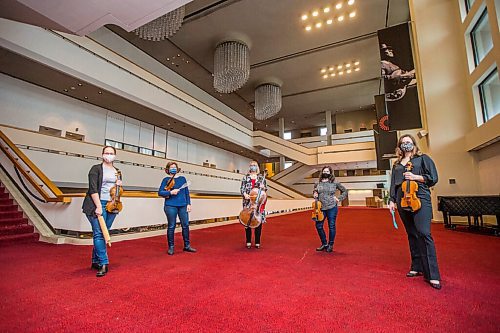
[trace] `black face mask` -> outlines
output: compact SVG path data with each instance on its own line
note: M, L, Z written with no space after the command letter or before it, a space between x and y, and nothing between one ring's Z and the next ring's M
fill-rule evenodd
M330 176L330 174L328 173L322 173L321 177L324 178L329 178Z

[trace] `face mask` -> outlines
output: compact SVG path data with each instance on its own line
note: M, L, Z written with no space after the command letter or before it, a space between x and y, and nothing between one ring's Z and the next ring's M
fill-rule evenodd
M257 170L257 166L250 166L249 170L252 172L256 172Z
M323 172L322 174L322 178L329 178L330 177L330 173L327 173Z
M170 168L169 171L170 174L175 175L177 172L177 168Z
M104 161L108 163L112 163L115 159L115 155L111 155L105 154L102 156Z
M413 143L409 142L406 142L402 143L400 147L402 151L406 152L410 152L413 151L414 147Z

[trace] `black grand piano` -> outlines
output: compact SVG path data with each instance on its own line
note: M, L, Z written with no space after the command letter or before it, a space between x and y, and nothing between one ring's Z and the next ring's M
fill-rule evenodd
M497 225L494 231L497 236L500 235L500 195L494 195L490 196L438 196L438 210L443 213L444 223L446 228L454 228L457 226L451 222L451 216L463 216L468 218L468 223L470 228L484 228L483 223L483 215L492 215L496 216ZM474 225L470 222L472 217Z

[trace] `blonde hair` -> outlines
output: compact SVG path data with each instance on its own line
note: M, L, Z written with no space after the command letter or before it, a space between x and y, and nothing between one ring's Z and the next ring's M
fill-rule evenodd
M407 137L411 139L413 143L414 147L411 156L412 157L416 155L418 156L422 155L422 153L419 148L416 142L416 140L412 135L408 134L405 134L400 137L398 141L397 146L395 149L395 154L396 152L397 159L394 164L395 165L396 165L401 162L401 161L405 156L405 152L401 150L400 145L401 147L402 141L403 139Z
M257 167L257 169L256 174L260 174L260 168L258 162L254 160L252 160L249 164L248 172L250 173L250 166L254 164L255 163Z

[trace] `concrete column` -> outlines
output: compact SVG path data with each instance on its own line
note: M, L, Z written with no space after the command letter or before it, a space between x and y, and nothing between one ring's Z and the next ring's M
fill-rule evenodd
M332 145L332 141L331 136L333 134L332 123L332 112L330 111L325 111L326 124L327 132L327 145Z
M285 118L281 117L279 119L279 137L283 139L284 139L285 126L284 125L284 119ZM285 158L284 156L280 156L280 171L284 170L285 168Z

